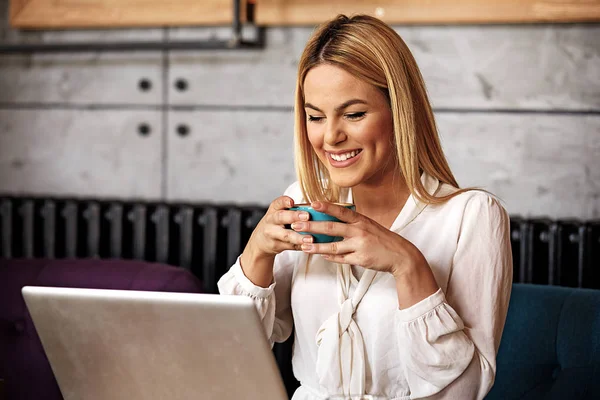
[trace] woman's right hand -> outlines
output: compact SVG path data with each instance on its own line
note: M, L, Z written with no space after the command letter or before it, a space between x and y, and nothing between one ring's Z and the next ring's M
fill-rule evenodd
M294 200L287 196L281 196L271 203L266 213L253 231L240 259L244 273L255 285L266 287L272 282L273 264L276 255L286 250L300 250L302 243L311 243L313 239L311 235L304 235L284 226L300 221L306 221L310 218L306 211L292 211L287 209L294 206Z
M257 225L252 234L249 240L246 249L251 248L255 255L265 257L274 256L286 250L300 250L300 246L304 243L312 243L312 236L298 233L291 229L286 228L285 226L300 221L307 221L310 215L304 211L292 211L287 209L294 206L294 200L287 196L281 196L273 201L270 205L266 213Z

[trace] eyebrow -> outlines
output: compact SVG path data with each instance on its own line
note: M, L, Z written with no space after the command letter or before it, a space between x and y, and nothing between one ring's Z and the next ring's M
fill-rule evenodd
M362 104L366 105L369 104L365 101L360 99L352 99L343 103L335 108L335 111L338 112L352 105L358 104ZM315 106L309 103L305 103L304 107L306 108L310 108L314 110L319 112L323 112L322 110Z

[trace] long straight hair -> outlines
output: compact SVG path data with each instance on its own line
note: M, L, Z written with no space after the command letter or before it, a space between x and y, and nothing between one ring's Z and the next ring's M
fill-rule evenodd
M332 182L327 169L316 155L308 139L306 122L304 84L308 71L321 64L333 65L380 89L388 101L393 119L393 143L396 148L396 159L398 170L404 179L411 194L421 201L431 204L441 203L467 189L459 190L449 195L440 197L427 193L420 178L424 172L456 188L460 188L451 171L442 149L433 113L422 76L414 58L404 41L393 29L379 19L364 15L349 17L341 15L319 26L308 41L299 62L295 99L295 155L296 171L305 200L339 202L343 190Z

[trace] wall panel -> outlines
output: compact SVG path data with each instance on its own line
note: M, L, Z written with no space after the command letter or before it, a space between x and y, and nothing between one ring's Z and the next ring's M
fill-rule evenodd
M539 109L600 110L600 39L600 25L465 26L426 26L397 28L413 53L421 69L434 107L460 109ZM298 59L313 28L272 28L267 31L267 46L262 51L209 52L171 52L169 59L171 81L169 87L171 104L193 104L227 106L292 106ZM227 37L229 30L197 29L193 30L179 29L170 33L171 38L187 38ZM173 84L176 79L185 79L189 84L186 91L180 91Z
M70 110L0 110L0 192L32 194L138 198L147 199L160 197L161 181L161 117L159 113L147 111L92 111ZM147 124L149 131L145 137L138 132L141 124Z

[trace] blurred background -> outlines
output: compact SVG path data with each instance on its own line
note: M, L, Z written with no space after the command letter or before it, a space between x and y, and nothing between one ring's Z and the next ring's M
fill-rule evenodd
M236 258L265 207L296 179L293 164L293 93L299 56L315 25L339 13L370 13L390 23L406 41L421 67L435 112L445 152L460 184L485 188L501 198L512 218L515 279L543 283L561 283L560 265L579 265L565 284L582 286L586 273L600 286L600 1L561 3L546 0L433 2L411 0L351 1L280 0L236 1L227 0L160 2L153 0L76 0L65 2L42 0L0 0L0 256L139 258L196 268L213 291L216 279Z
M24 285L182 290L171 285L173 270L194 277L194 291L217 293L217 281L236 260L268 204L296 179L293 164L293 98L298 58L315 25L339 14L366 13L381 18L395 28L412 50L427 84L445 152L461 186L479 186L499 196L510 214L514 282L600 289L600 0L466 0L446 1L400 0L178 0L0 0L0 334L0 381L6 380L6 399L62 399L35 333L19 292ZM289 393L298 385L291 370L291 339L273 349ZM561 367L547 364L548 380L562 382ZM570 319L564 323L578 340L584 337ZM553 315L551 304L538 315ZM521 335L517 334L545 344L537 335ZM581 326L594 326L582 318Z
M293 115L293 93L298 58L315 25L299 11L266 14L265 43L260 49L209 50L156 50L0 53L0 193L169 200L205 201L267 204L295 180L292 155ZM511 215L588 218L600 218L600 23L497 23L493 19L501 10L490 10L491 23L422 23L416 22L393 25L411 49L422 70L438 122L443 145L461 186L480 186L502 197ZM53 15L42 9L38 24L50 26L33 30L10 27L9 0L0 0L0 39L3 44L130 42L202 41L231 38L231 1L217 1L216 11L206 5L197 12L198 27L130 28L119 26L66 29L50 25ZM243 36L252 40L258 35L255 25L244 23ZM372 5L367 9L383 17L388 9ZM144 1L131 2L139 14ZM260 0L252 14L258 19ZM44 1L29 0L29 8ZM328 14L311 17L323 21Z

